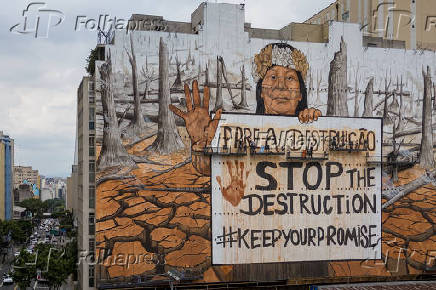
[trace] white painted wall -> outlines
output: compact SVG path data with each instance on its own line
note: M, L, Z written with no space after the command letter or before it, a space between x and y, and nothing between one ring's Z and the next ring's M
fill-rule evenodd
M218 54L223 57L226 65L229 82L237 82L241 80L240 71L241 66L245 65L246 74L253 89L248 94L249 112L255 112L255 85L251 76L253 57L266 45L280 40L252 38L243 30L244 18L244 10L239 5L208 3L198 8L203 10L203 30L196 34L183 34L171 32L135 31L133 37L139 71L147 63L158 75L158 59L159 39L162 37L169 47L171 63L170 71L172 83L175 79L176 65L176 57L182 64L182 81L197 76L199 71L204 72L207 64L209 71L209 80L216 81L216 58ZM421 104L419 100L423 95L423 86L422 69L428 65L433 66L436 62L436 52L396 49L374 48L362 48L362 32L358 24L331 22L329 29L329 43L287 42L306 54L310 67L306 84L309 88L309 105L320 109L324 114L326 111L329 65L339 47L342 36L348 47L348 71L349 87L354 89L354 81L357 73L360 94L359 99L360 114L363 113L364 92L370 78L375 77L374 90L384 90L385 75L395 84L397 78L403 77L405 91L411 92L411 97L405 97L405 117L419 118L421 114ZM113 68L116 75L116 98L133 98L126 95L132 91L131 82L131 69L125 49L130 50L129 36L123 31L117 31L115 35L115 44L107 46L112 56ZM234 111L227 90L223 89L224 107L225 111ZM148 104L143 106L146 114L157 114L158 104ZM348 112L354 112L354 92L349 92ZM322 79L320 83L320 99L316 100L316 93L318 77ZM139 75L140 91L144 90L143 76ZM211 109L214 104L215 90L211 89ZM374 95L374 104L378 103L384 96ZM157 89L158 82L154 81L151 88ZM364 0L364 10L368 9L368 3ZM119 106L118 110L124 111L125 106ZM200 85L204 80L204 75L200 79ZM436 79L434 69L432 78ZM233 94L239 94L236 89ZM178 97L184 97L181 93Z

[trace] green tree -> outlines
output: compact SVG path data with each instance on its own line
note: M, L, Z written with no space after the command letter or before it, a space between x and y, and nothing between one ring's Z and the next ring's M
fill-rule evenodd
M73 242L68 243L65 247L55 248L53 246L46 244L39 244L34 248L38 254L36 265L37 270L41 271L42 277L47 280L50 287L59 288L68 278L72 274L76 275L77 267L77 243L74 239Z
M15 283L21 288L19 289L25 289L30 286L31 282L36 276L36 266L34 262L36 257L34 254L29 254L26 250L22 250L19 256L15 259L13 267L14 267L14 271L12 273L12 278Z
M10 220L6 221L0 221L0 244L5 243L9 234L11 238L16 244L21 244L27 241L28 237L32 234L32 225L30 221L22 220Z
M98 52L96 47L95 49L91 49L90 54L87 58L86 61L87 64L85 68L89 75L94 75L95 69L95 62L98 58Z
M36 199L32 198L31 199L27 199L20 202L20 206L25 208L31 212L33 217L37 216L41 217L43 212L45 212L45 207L43 203L40 199Z

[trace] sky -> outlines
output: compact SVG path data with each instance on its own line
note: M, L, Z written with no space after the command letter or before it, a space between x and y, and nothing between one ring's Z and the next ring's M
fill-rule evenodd
M190 14L204 1L192 0L151 0L131 1L99 0L51 1L37 0L44 8L53 10L52 26L46 35L42 32L37 39L34 33L23 34L10 32L11 27L23 22L23 11L33 1L3 1L0 16L0 130L15 140L15 165L31 166L45 176L65 177L70 175L74 157L76 114L76 93L82 77L86 75L85 66L90 50L97 44L97 31L82 29L78 31L74 29L78 16L85 16L79 19L98 19L99 15L107 15L128 20L132 14L147 14L163 16L167 20L190 22ZM228 0L209 2L245 3L246 17L245 22L250 22L253 27L278 29L292 22L302 22L334 1L327 0ZM55 11L61 12L64 18L60 24L55 26L59 14ZM18 26L12 31L19 31L22 26Z

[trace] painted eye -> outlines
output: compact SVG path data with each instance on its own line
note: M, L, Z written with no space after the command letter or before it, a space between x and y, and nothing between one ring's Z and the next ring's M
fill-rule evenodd
M288 82L289 81L291 81L296 80L292 77L291 76L287 77Z
M274 75L272 75L271 78L272 80L276 80L276 76Z

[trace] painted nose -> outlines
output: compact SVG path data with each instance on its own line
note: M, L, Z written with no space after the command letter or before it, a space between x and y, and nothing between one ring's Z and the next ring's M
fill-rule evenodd
M285 78L283 77L278 77L277 80L277 87L280 89L284 89L285 87Z

